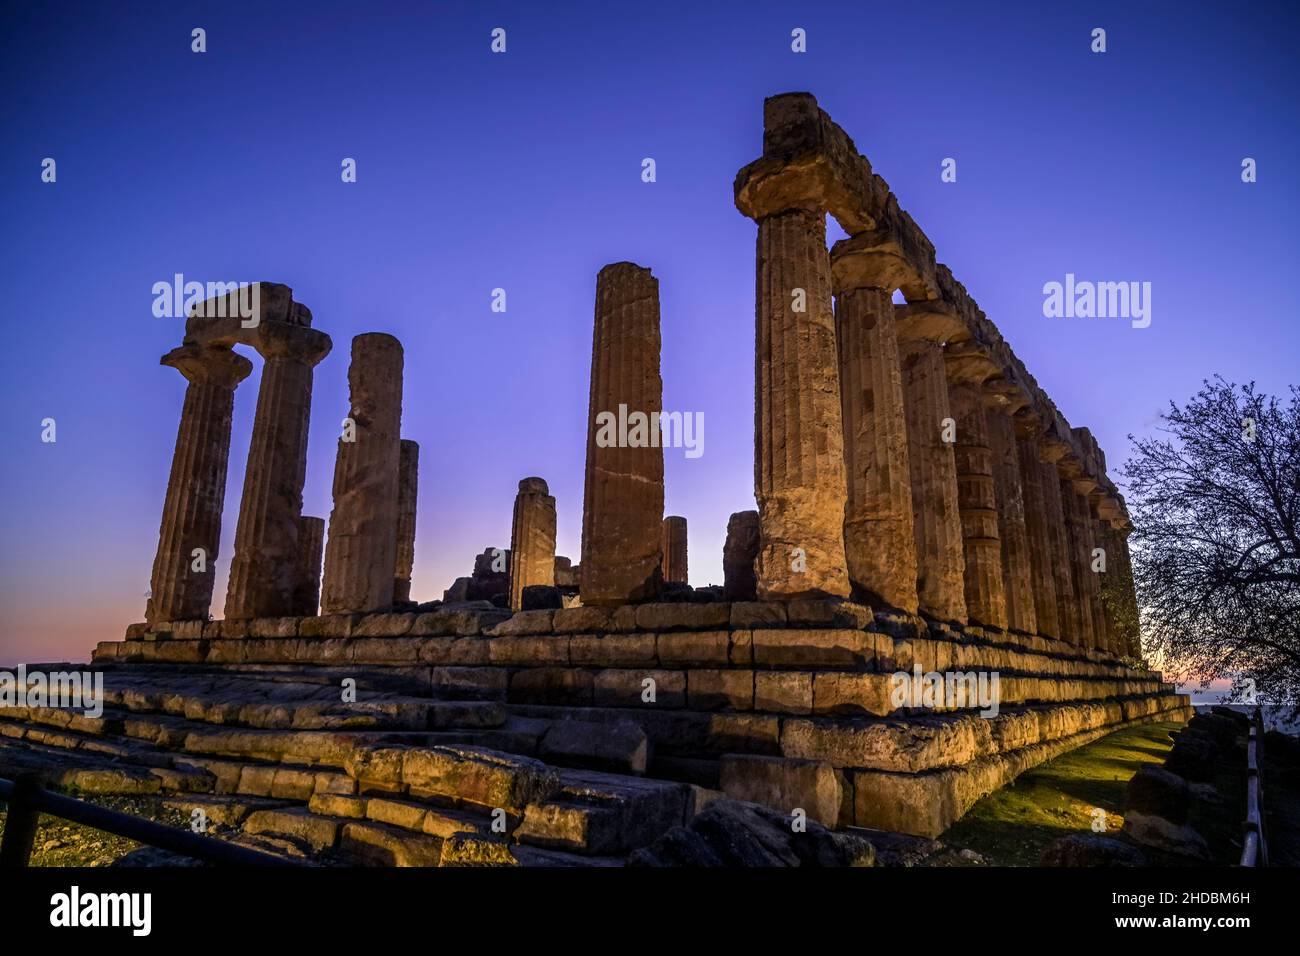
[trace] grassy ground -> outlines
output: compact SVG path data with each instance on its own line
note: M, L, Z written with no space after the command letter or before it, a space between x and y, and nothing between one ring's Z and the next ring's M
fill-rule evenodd
M1092 832L1095 809L1105 810L1106 832L1115 836L1122 825L1128 781L1144 763L1162 764L1172 744L1169 733L1183 725L1175 723L1155 723L1126 728L1025 772L1014 782L980 801L942 837L943 843L974 849L991 865L1037 866L1042 850L1053 840L1066 835Z
M141 845L136 842L55 817L42 815L39 820L30 865L52 867L95 867L106 866ZM79 795L79 797L120 812L145 817L167 824L184 825L186 821L184 814L161 806L152 798ZM0 809L0 837L4 831L7 813Z

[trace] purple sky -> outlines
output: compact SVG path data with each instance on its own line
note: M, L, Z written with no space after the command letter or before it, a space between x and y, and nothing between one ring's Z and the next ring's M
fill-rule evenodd
M705 413L705 455L666 454L666 512L689 518L692 583L721 582L720 553L728 513L752 507L754 226L731 203L734 173L760 153L763 96L808 89L848 132L1072 423L1091 427L1117 472L1132 433L1145 433L1169 398L1186 399L1211 372L1282 393L1296 378L1297 149L1296 9L1227 3L1001 4L655 4L618 11L606 4L7 4L0 16L4 104L0 178L6 352L0 506L0 661L80 659L142 616L185 381L157 359L181 340L181 322L153 317L151 286L178 273L199 281L266 280L288 283L335 345L317 370L304 513L328 517L335 437L347 408L346 365L352 335L388 331L406 346L404 435L422 443L414 597L435 599L483 547L508 544L511 502L520 477L543 475L559 503L559 552L578 558L585 425L595 273L606 262L629 259L652 268L661 283L665 408ZM1043 317L1042 285L1070 272L1082 279L1152 282L1153 323ZM220 616L258 382L255 374L238 391L214 614ZM1090 53L1090 31L1107 28L1108 53ZM1242 158L1258 160L1259 183L1240 182ZM507 29L507 54L489 52L490 30ZM507 289L507 314L489 311L492 288ZM807 29L808 53L790 52L792 28ZM342 158L357 159L358 183L340 182ZM193 27L207 29L208 53L190 52ZM944 157L957 159L958 182L939 181ZM40 442L43 418L57 420L57 444ZM57 160L57 183L40 182L43 158ZM641 182L642 158L656 159L658 182Z

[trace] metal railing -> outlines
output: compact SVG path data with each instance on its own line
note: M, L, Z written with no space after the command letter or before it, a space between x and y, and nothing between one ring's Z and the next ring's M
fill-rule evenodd
M215 838L112 810L46 790L35 775L23 774L12 780L0 778L0 801L7 803L8 811L3 837L0 841L0 867L28 867L33 848L39 815L43 813L88 826L98 830L216 865L289 867L302 865L298 861L258 851Z
M1243 867L1268 867L1267 843L1265 838L1263 800L1262 753L1264 731L1261 708L1257 706L1251 721L1247 750L1247 814L1244 823L1243 847L1239 865Z

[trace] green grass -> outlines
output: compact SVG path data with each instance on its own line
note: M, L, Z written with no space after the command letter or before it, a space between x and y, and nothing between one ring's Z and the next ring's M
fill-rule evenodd
M134 841L56 817L42 814L39 819L30 865L40 867L105 867L141 845ZM72 794L114 810L181 827L188 821L184 814L162 806L154 798ZM0 809L0 838L4 831L7 813ZM1 801L0 808L6 808Z
M976 850L992 865L1036 866L1044 847L1057 838L1073 834L1093 832L1094 808L1105 810L1106 832L1116 836L1122 825L1128 781L1144 763L1162 764L1172 744L1169 733L1183 726L1178 723L1154 723L1123 729L1025 772L1016 781L981 800L941 837L944 843Z

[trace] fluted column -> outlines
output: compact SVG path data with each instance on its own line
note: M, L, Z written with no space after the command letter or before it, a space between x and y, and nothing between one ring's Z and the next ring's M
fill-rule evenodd
M661 524L663 516L663 454L656 423L662 408L662 382L660 374L660 319L658 281L649 270L628 261L606 265L597 276L584 493L580 591L583 604L612 605L654 598L661 586Z
M1052 539L1049 531L1047 506L1042 483L1041 461L1038 456L1037 441L1032 438L1021 438L1016 441L1017 456L1024 510L1026 535L1029 552L1029 564L1037 633L1059 639L1063 638L1060 621L1055 578L1053 572Z
M1130 552L1127 539L1130 532L1126 529L1112 529L1110 533L1111 549L1107 550L1112 560L1108 565L1112 580L1112 589L1117 609L1115 616L1117 633L1122 651L1125 655L1137 659L1142 659L1139 610L1137 603Z
M1079 646L1096 649L1098 645L1093 618L1094 605L1092 591L1095 576L1090 567L1092 546L1091 533L1091 522L1088 516L1086 498L1076 490L1071 479L1061 478L1060 489L1065 518L1065 524L1069 546L1068 559L1074 594L1074 611L1077 622Z
M1014 425L1005 405L992 405L986 408L987 425L996 499L1007 622L1009 629L1031 634L1039 633L1033 590L1033 579L1023 491L1020 474Z
M523 589L532 586L555 586L556 508L555 498L549 495L547 483L540 477L529 477L520 481L513 512L509 576L509 596L510 608L517 611L523 609Z
M1002 629L1007 627L1007 613L1004 588L997 498L995 493L992 458L982 392L978 384L962 381L950 381L949 390L952 414L956 424L954 449L959 509L963 534L964 588L968 617L971 622Z
M916 541L902 377L891 288L857 286L857 281L868 281L860 270L841 269L842 258L833 266L837 291L835 305L847 493L844 532L847 565L851 584L859 597L913 613L918 610Z
M756 599L756 584L755 567L760 541L759 517L757 511L750 510L734 513L729 517L723 551L724 595L727 601L752 601Z
M685 517L677 516L668 516L663 519L662 527L663 577L665 582L685 584L689 582L687 535L687 522Z
M227 620L292 614L297 583L298 530L306 468L308 433L314 367L330 352L330 337L314 329L286 324L267 323L258 329L257 347L265 359L250 444L225 606Z
M295 616L316 616L319 605L325 527L324 518L304 516L299 518L298 543L297 584L294 594L294 603L290 613Z
M334 505L330 518L321 597L322 610L325 614L382 610L392 606L396 555L403 355L401 344L393 336L381 333L367 333L354 337L349 372L351 435L347 429L339 440L333 486Z
M1047 529L1050 547L1050 561L1058 607L1059 636L1076 646L1086 646L1081 628L1078 596L1076 592L1070 539L1067 530L1067 518L1059 473L1055 462L1039 461L1038 469L1044 500Z
M758 217L756 302L755 485L760 521L760 543L756 567L757 592L759 600L783 600L811 596L847 596L850 592L844 548L844 526L846 494L838 366L824 212L808 209L789 209Z
M159 544L151 576L151 595L146 606L146 620L151 623L208 618L212 597L228 466L234 387L252 371L251 362L230 350L189 345L176 348L163 357L160 363L177 369L188 380L160 526Z
M417 510L419 447L417 442L410 440L401 440L399 454L399 473L398 484L396 560L394 574L394 602L409 602L414 558Z

